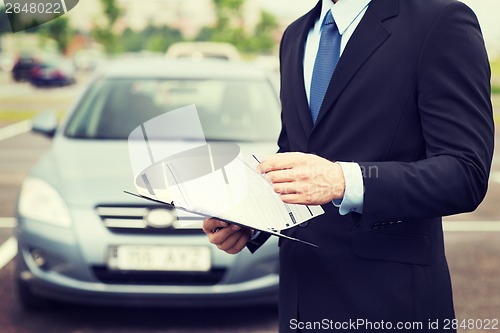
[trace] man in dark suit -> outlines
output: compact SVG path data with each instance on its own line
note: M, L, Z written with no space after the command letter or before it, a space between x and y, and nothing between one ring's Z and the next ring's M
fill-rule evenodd
M493 151L494 128L490 98L490 69L479 25L473 12L465 5L454 0L342 0L321 0L314 9L289 26L283 37L280 52L281 74L282 130L279 140L280 153L265 160L258 168L273 182L275 190L286 203L322 204L326 213L305 225L286 230L287 235L304 239L319 245L317 249L286 240L280 241L280 332L318 331L322 328L350 332L404 331L409 332L454 332L445 326L454 316L451 284L445 255L441 217L477 209L486 192ZM229 253L237 253L247 246L254 252L268 235L257 234L211 219L204 222L204 228L211 242Z

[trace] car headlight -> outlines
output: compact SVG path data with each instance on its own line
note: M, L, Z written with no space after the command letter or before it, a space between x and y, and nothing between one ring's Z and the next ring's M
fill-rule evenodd
M69 227L71 223L69 211L66 204L60 194L48 183L38 178L28 178L23 182L19 199L19 213L23 217L63 227Z

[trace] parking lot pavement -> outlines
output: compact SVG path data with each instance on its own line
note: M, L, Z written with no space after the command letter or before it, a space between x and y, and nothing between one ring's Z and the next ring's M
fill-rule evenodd
M15 298L12 288L12 278L14 267L12 263L0 271L0 332L5 333L110 333L120 332L127 333L269 333L277 333L277 308L267 307L204 309L191 309L187 310L167 308L128 308L55 305L36 313L26 313L21 310Z
M499 257L500 251L500 232L477 232L450 232L445 234L447 256L453 283L456 316L459 322L473 320L483 322L487 319L495 319L500 320L500 281L498 277L500 273ZM472 329L460 329L459 332L486 332L486 330L481 330L476 327ZM488 331L490 332L499 332L500 330Z

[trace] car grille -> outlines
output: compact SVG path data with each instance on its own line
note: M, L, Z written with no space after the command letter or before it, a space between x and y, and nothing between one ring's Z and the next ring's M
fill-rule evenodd
M162 227L152 226L148 223L147 218L148 214L154 210L161 209L166 209L162 205L143 205L139 206L123 205L100 205L96 207L97 213L106 227L111 231L115 233L150 234L173 234L177 235L194 234L203 234L201 228L202 220L199 216L181 211L175 210L170 210L175 220L173 225Z
M214 285L220 282L224 276L226 270L222 268L214 268L210 271L201 273L169 272L153 272L123 271L116 271L110 270L106 267L102 266L93 266L92 268L95 275L98 280L104 283L110 284L131 285L159 285L204 286Z

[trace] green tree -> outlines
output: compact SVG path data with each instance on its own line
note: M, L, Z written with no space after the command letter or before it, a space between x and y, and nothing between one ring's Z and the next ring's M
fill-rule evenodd
M115 34L108 28L102 27L97 27L97 26L92 29L92 35L95 40L100 44L104 46L105 51L109 54L113 54L118 52L118 47L117 38Z
M104 13L106 16L108 23L108 27L112 27L116 22L119 17L123 14L123 10L118 6L116 0L101 0L101 5L102 3Z
M127 28L123 33L120 42L121 47L120 51L131 52L136 52L140 51L144 49L144 40L143 36L139 33L136 32L129 28Z
M204 42L213 40L214 32L214 28L210 27L203 27L195 38L195 42L196 41Z
M132 52L137 52L143 50L147 50L155 52L165 52L171 44L182 40L181 32L177 29L166 26L156 26L149 24L146 28L141 31L134 31L129 28L125 30L120 38L120 44L122 47L121 51Z
M92 34L96 41L103 45L107 53L116 53L118 50L117 38L113 30L114 25L118 19L122 14L122 10L117 4L116 0L100 0L102 5L103 11L106 16L106 23L102 26L97 26L92 29Z
M227 29L230 25L232 20L238 20L238 27L242 29L243 23L243 17L242 8L245 0L213 0L215 6L217 19L217 23L216 30L221 31Z
M259 22L255 29L255 33L250 39L249 43L251 48L257 51L264 52L270 52L275 48L276 44L274 37L274 33L279 26L278 22L275 16L270 13L265 11L261 11L261 17Z
M148 38L147 50L155 52L165 52L172 43L178 42L182 40L182 35L180 31L167 26L155 27L151 26L146 29Z
M41 26L39 30L40 35L52 39L56 42L58 48L61 53L65 52L74 33L70 27L68 18L65 16L61 16Z
M263 10L262 12L261 10L261 16L260 21L256 27L255 33L256 35L267 34L271 34L275 32L275 31L279 26L278 22L275 16L272 14L268 12Z
M244 23L243 6L246 0L213 0L215 7L217 19L217 25L213 28L206 28L202 29L196 39L199 41L214 41L231 43L237 47L240 51L248 53L267 52L272 51L275 47L274 34L279 25L277 19L271 13L264 11L261 12L261 18L252 35L248 35L244 29Z

